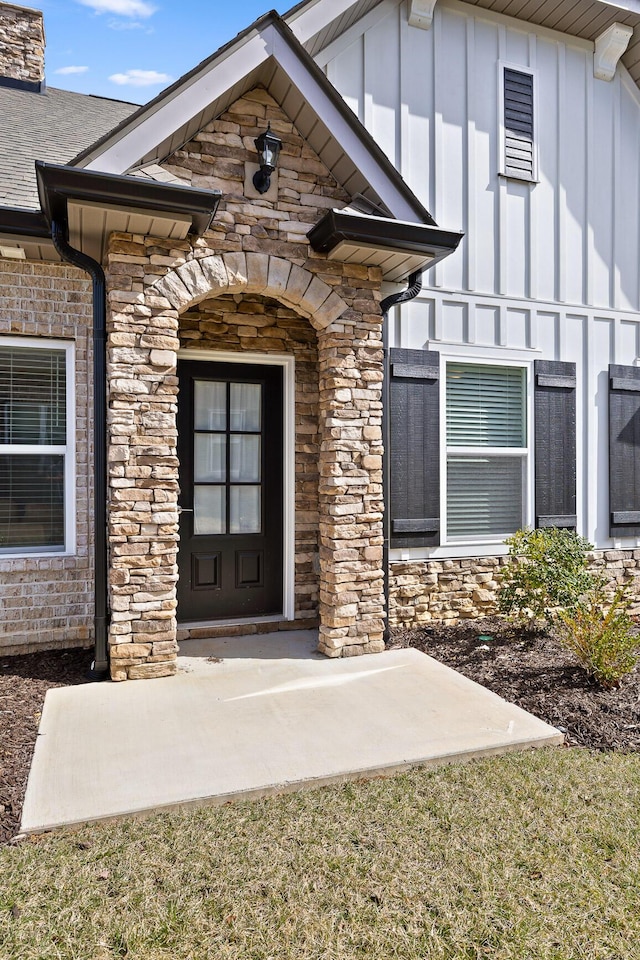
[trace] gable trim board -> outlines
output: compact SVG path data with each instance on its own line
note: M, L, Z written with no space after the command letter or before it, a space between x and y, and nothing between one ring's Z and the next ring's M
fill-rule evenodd
M360 194L387 209L394 218L434 224L433 219L404 182L396 169L278 15L270 12L232 41L72 161L75 166L121 174L140 164L163 159L177 149L211 118L225 109L224 104L262 81L286 112L291 88L296 90L294 115L290 118L350 195ZM288 81L288 89L274 89L283 77ZM304 119L312 122L306 131Z

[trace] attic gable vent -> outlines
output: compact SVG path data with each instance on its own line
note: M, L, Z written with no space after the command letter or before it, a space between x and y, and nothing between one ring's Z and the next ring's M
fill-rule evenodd
M503 80L504 165L503 172L505 176L532 181L536 179L534 129L534 79L532 73L517 70L509 67L504 67Z

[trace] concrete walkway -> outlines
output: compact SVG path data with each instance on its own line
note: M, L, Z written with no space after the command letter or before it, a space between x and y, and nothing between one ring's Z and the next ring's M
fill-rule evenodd
M66 825L201 802L216 802L401 770L413 765L435 763L563 742L561 733L425 655L411 649L391 651L376 656L330 660L313 653L316 639L311 631L209 641L189 641L181 645L181 671L176 677L156 680L92 684L54 689L47 693L24 805L22 831L31 833Z

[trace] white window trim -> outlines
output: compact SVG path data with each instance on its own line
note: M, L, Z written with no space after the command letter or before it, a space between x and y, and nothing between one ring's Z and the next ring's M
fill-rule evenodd
M226 351L211 349L192 349L186 348L178 350L178 359L231 363L273 365L283 367L283 549L283 616L285 620L295 620L295 357L290 354L268 354ZM187 625L179 620L180 614L178 609L179 626Z
M538 103L539 105L537 75L535 70L527 66L499 59L497 66L498 74L498 93L499 165L498 174L508 180L513 180L526 183L539 183L538 146ZM507 173L505 160L506 142L504 91L504 75L505 69L509 69L532 76L533 80L533 175L517 176L511 172Z
M523 463L525 496L524 494L522 526L533 525L535 469L533 452L534 448L533 373L533 363L504 358L484 359L465 357L453 354L441 354L440 365L440 514L441 544L428 554L429 559L459 556L499 555L508 553L503 538L497 540L491 537L477 538L449 538L447 534L447 463L446 404L447 364L452 362L483 366L490 365L521 369L525 370L525 405L527 420L527 446L520 448L491 448L465 447L455 448L461 453L478 453L480 448L485 455L498 456L521 456Z
M0 547L0 560L49 558L72 556L76 554L76 422L75 381L75 343L71 341L41 338L19 337L2 337L0 341L2 345L38 350L61 349L65 351L66 385L66 444L62 446L14 445L0 445L0 456L12 453L35 454L53 454L64 455L65 469L64 479L65 545L64 550L51 550L45 551L39 548L17 550L11 547L5 548Z

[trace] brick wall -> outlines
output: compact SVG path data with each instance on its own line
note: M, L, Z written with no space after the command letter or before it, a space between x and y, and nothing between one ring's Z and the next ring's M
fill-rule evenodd
M0 558L0 654L12 654L34 650L90 645L92 639L93 599L93 572L91 510L91 454L88 436L91 420L91 285L83 273L68 265L0 260L0 297L3 309L0 315L0 335L48 337L75 342L76 414L76 555L65 557Z

